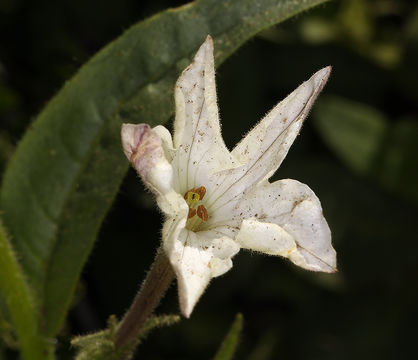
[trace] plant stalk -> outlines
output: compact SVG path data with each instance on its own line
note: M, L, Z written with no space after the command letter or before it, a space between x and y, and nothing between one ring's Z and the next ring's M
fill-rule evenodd
M116 332L115 345L117 349L136 341L140 333L145 322L159 303L174 278L174 272L170 263L163 250L159 248L155 259L141 287L129 309L122 320Z

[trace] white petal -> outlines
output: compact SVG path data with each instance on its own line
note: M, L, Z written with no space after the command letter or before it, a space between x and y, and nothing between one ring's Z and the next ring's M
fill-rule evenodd
M326 67L316 73L307 81L302 84L285 99L272 109L268 115L254 127L238 145L231 151L234 158L245 165L229 171L223 171L222 184L206 201L210 204L208 210L214 212L219 207L238 196L253 185L269 178L277 169L285 157L289 149L300 130L304 120L318 95L324 86L330 74L331 67Z
M336 253L331 244L331 232L319 206L316 205L314 201L307 199L296 205L292 213L292 217L291 221L283 226L296 240L299 252L298 257L290 258L294 263L300 266L315 271L336 272Z
M200 48L190 66L185 69L177 82L175 90L176 114L174 125L174 146L177 151L173 164L178 171L178 192L183 193L195 186L211 187L208 183L211 174L220 170L233 167L235 163L224 143L221 135L217 105L213 51L213 41L209 36Z
M164 194L157 195L156 200L159 207L165 215L169 218L182 218L187 219L189 208L183 197L179 194L172 190Z
M163 212L169 217L183 218L187 219L188 207L183 197L174 191L173 186L173 169L166 157L166 152L170 157L170 148L171 136L166 128L159 126L153 129L146 124L123 124L121 132L123 146L125 154L128 158L141 177L144 183L156 196L157 203Z
M169 163L170 162L171 162L175 154L175 150L173 144L172 138L170 133L168 129L161 125L158 125L152 129L154 133L158 135L160 137L165 156Z
M198 239L204 250L209 252L213 255L209 264L211 269L211 273L212 277L216 277L222 275L229 270L232 266L232 262L231 258L239 252L240 246L233 240L227 236L221 236L217 233L209 230L210 231L202 231L197 233Z
M232 227L240 226L242 219L256 219L262 223L276 224L281 229L268 225L263 227L259 226L258 231L272 231L270 237L266 235L257 239L249 240L247 235L239 234L236 239L239 243L245 241L241 246L269 253L269 249L279 237L287 244L289 240L288 236L292 237L297 247L297 252L290 253L288 257L299 266L316 271L332 272L336 270L336 254L331 244L331 232L323 215L320 201L309 187L295 180L285 179L270 184L267 182L262 185L255 187L240 200L232 201L222 208L218 210L210 220L208 225L216 229L227 226ZM250 223L243 222L244 231ZM259 240L260 244L256 245ZM262 250L263 246L266 250Z
M331 67L327 67L318 71L308 80L303 83L295 90L269 112L266 117L259 122L242 140L233 150L234 155L244 164L251 165L258 161L269 167L268 172L279 167L298 133L304 120L308 114L313 104L329 77L331 71Z
M278 255L286 257L292 252L297 250L296 248L296 244L292 236L279 226L277 224L269 223L263 223L253 218L243 220L241 228L235 240L244 248L262 252L271 255Z
M184 316L189 317L195 305L209 283L211 278L222 275L232 267L231 257L239 251L239 246L232 240L226 237L212 237L216 234L209 232L196 233L183 228L178 232L179 227L171 228L174 234L170 240L164 240L164 248L176 274L178 283L180 307ZM168 232L164 231L164 237L171 235ZM167 221L165 228L172 226Z
M156 195L161 195L172 191L173 169L167 160L163 150L161 138L146 124L123 124L121 130L121 135L124 152L128 159L141 177L145 185Z

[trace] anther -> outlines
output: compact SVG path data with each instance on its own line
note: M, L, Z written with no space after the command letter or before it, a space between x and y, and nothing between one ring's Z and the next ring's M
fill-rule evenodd
M208 213L206 209L203 205L199 205L197 209L197 216L201 219L206 222L208 219Z
M193 218L196 214L202 221L206 222L209 218L208 213L206 209L203 205L199 205L200 201L202 200L206 193L206 188L203 186L197 188L196 187L189 190L184 194L184 198L186 202L189 207L188 215L188 219Z
M193 189L196 194L197 192L198 196L199 194L200 200L202 200L206 193L206 188L203 186L201 186L198 188Z
M197 212L197 210L193 208L189 208L188 216L188 220L189 219L195 216Z

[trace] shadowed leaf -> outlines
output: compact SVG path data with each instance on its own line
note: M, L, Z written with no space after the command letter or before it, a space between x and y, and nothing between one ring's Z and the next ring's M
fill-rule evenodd
M242 314L238 313L235 318L228 333L224 339L219 349L214 358L214 360L231 360L235 354L239 340L243 327L243 318Z
M356 173L367 176L377 182L383 187L418 203L418 160L416 156L418 149L418 122L414 119L402 119L391 124L384 114L369 106L346 99L331 96L320 99L314 111L315 124L324 140L342 161Z

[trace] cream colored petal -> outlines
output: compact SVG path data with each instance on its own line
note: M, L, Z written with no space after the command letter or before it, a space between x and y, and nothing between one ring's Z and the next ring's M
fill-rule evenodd
M317 206L313 200L307 199L296 205L292 213L292 220L287 224L283 225L284 229L294 237L298 248L298 253L290 258L294 263L302 267L315 271L334 272L337 270L336 261L336 253L331 243L331 233L327 223L323 216L321 208Z
M232 267L231 257L239 251L239 246L232 240L225 237L217 238L212 236L217 236L210 232L196 233L183 228L168 241L164 240L165 250L176 274L178 283L179 299L181 311L185 317L189 317L194 307L212 278L223 274ZM171 235L166 232L163 233L165 237ZM166 223L167 227L171 226ZM178 230L174 227L174 231Z
M232 262L231 258L239 252L240 246L233 240L227 236L221 236L217 233L212 231L202 231L197 233L198 238L200 243L204 250L213 255L209 263L211 269L211 273L212 277L216 277L222 275L229 270L232 266Z
M253 218L243 220L241 228L236 238L237 243L243 248L261 252L271 255L278 255L288 257L292 252L297 251L296 244L292 236L277 224L261 222Z
M297 246L297 252L291 252L287 257L299 266L316 271L332 272L336 270L336 254L331 243L331 232L323 215L320 201L309 187L295 180L285 179L270 184L266 182L262 185L255 187L239 200L232 201L213 215L208 224L214 231L226 226L232 228L241 226L241 232L236 236L236 241L240 242L242 246L271 254L281 249L281 242L289 243L291 237ZM269 235L257 236L257 231L261 234L263 232L271 234ZM251 224L256 227L256 231L249 231ZM274 244L280 244L279 249L274 248ZM252 222L244 221L241 225L242 219L248 219ZM249 234L255 234L251 240ZM255 219L261 224L254 224ZM282 247L287 250L287 245Z
M183 197L179 194L172 190L164 194L157 195L156 199L158 206L165 215L170 218L182 218L187 219L189 208Z
M246 165L218 174L217 180L220 185L207 199L209 211L214 212L220 207L239 196L253 185L267 179L277 170L299 132L303 123L319 93L325 85L332 67L326 67L316 73L307 81L302 84L274 108L270 112L264 119L257 124L233 150L232 154L237 161Z
M175 150L173 144L172 138L170 133L168 129L161 125L158 125L151 130L160 137L165 156L167 160L167 161L171 163L175 154Z
M123 124L121 132L123 148L126 155L140 176L144 183L156 196L157 203L166 216L171 217L182 217L187 219L188 207L182 195L178 194L173 188L173 169L166 157L166 153L170 157L170 148L171 136L165 128L161 126L152 129L146 124Z
M173 190L173 169L171 165L166 159L161 139L147 124L123 124L121 130L121 136L124 153L140 176L144 183L152 192L158 196L168 193Z
M235 161L226 147L221 136L217 103L212 39L208 36L198 51L192 63L183 72L177 82L175 89L176 117L174 124L174 146L177 152L172 164L177 170L177 191L184 193L192 187L201 186L210 187L209 181L213 172L236 166Z

